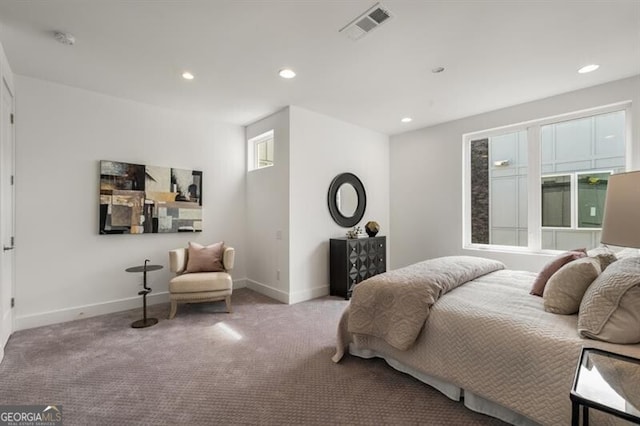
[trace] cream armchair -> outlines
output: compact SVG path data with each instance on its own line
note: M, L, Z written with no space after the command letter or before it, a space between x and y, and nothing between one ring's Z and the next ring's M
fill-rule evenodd
M227 247L223 254L223 265L226 272L206 272L184 273L187 267L188 255L188 249L182 248L169 251L170 263L170 270L178 275L170 280L169 288L171 305L169 319L173 319L177 311L177 303L195 303L225 300L228 313L232 312L231 304L232 284L230 272L234 266L235 252L234 248Z

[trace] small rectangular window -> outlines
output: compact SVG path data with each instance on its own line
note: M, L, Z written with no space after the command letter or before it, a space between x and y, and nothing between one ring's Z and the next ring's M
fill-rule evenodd
M577 176L578 188L577 212L578 214L578 228L602 228L602 223L607 186L610 173L584 173Z
M552 176L542 177L542 227L556 227L571 228L571 175L563 175L561 176Z
M272 166L274 165L274 134L273 129L267 132L248 140L248 167L249 171L255 170Z

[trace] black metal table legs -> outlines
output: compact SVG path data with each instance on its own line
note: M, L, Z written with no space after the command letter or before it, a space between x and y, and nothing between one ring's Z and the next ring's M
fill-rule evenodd
M145 260L144 266L140 267L129 268L128 271L131 272L143 272L143 289L137 294L143 296L143 319L135 321L131 325L132 328L144 328L152 326L158 323L158 319L154 318L147 318L147 309L146 296L152 291L147 285L147 270L157 270L163 267L156 265L146 265L150 260Z
M151 290L146 288L146 279L145 282L145 290L141 290L138 294L143 296L143 320L138 320L132 323L130 327L137 328L143 328L148 327L154 325L158 323L158 319L154 318L147 318L147 309L146 298L147 294L151 292Z

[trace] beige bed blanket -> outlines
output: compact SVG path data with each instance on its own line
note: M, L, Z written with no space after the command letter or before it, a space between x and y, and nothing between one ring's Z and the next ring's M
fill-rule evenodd
M596 347L640 358L640 345L620 345L581 338L577 331L577 315L558 315L545 312L542 298L530 295L529 291L536 274L522 271L499 270L462 285L446 294L432 307L430 316L415 342L408 350L400 351L379 338L367 335L350 333L347 329L350 315L349 307L345 310L338 329L338 347L334 361L338 361L347 347L355 352L368 351L388 360L394 361L407 368L455 385L519 413L540 424L552 426L570 424L571 414L570 392L576 367L582 346ZM605 425L616 423L613 416L603 416L591 409L592 424Z
M441 296L464 283L496 270L504 269L504 264L494 260L468 256L451 256L432 259L378 275L368 279L355 287L350 305L348 328L349 332L374 336L382 339L397 349L406 350L413 344L429 315L430 309Z

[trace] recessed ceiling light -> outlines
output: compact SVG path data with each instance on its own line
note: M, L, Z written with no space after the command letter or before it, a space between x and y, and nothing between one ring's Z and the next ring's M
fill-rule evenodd
M291 79L295 77L297 75L296 74L292 69L286 68L284 68L279 71L279 76L286 79Z
M401 119L401 122L406 123L408 123L412 121L412 118L410 117L405 117Z
M578 73L585 74L583 73L588 73L596 70L600 67L599 66L598 64L589 64L578 69Z
M446 69L443 67L436 67L431 70L432 73L440 73L444 71Z
M187 71L186 71L182 73L182 77L187 80L192 80L194 79L194 75L191 73Z

